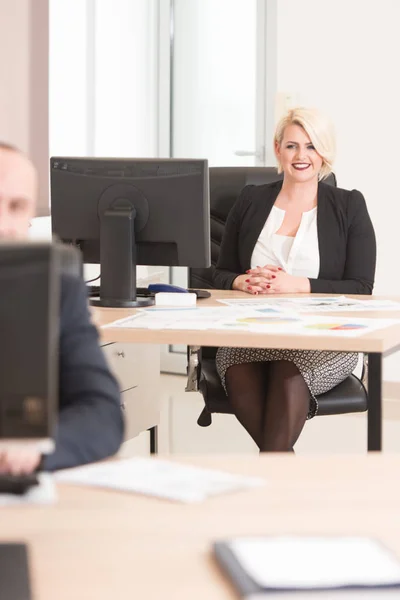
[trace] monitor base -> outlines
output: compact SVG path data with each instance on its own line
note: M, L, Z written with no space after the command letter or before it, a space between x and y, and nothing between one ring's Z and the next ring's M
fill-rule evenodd
M99 297L91 297L90 300L90 304L93 306L112 308L141 308L150 306L154 306L155 301L153 297L142 298L138 298L135 300L129 300L107 299L102 299Z

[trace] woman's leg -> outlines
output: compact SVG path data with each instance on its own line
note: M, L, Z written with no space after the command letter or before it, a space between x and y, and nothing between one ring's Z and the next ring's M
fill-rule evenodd
M264 410L267 387L267 370L270 365L265 362L254 362L252 363L244 363L231 366L227 369L225 376L225 381L228 397L236 417L260 448L262 436Z
M260 450L266 452L291 451L303 428L309 411L310 401L310 393L303 377L294 363L286 360L270 362L268 373L268 383L260 444Z

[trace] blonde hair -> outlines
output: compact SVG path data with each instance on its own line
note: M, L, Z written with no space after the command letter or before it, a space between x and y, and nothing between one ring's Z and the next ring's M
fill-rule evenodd
M303 128L306 133L309 137L317 152L322 158L322 166L319 175L320 180L324 179L332 172L336 151L335 135L333 126L329 119L316 109L310 108L298 107L290 110L280 119L276 127L274 138L274 144L280 145L282 141L286 127L293 124L298 125ZM282 167L278 159L278 172L282 173Z

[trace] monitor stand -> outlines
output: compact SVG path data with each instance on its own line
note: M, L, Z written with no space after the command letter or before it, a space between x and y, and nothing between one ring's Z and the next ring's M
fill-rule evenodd
M101 271L100 292L99 298L91 298L90 303L96 306L122 308L150 306L154 304L154 298L136 298L136 261L135 225L136 209L127 201L120 200L104 212L100 217L100 267Z
M9 600L32 600L32 596L30 583L27 546L21 543L2 543L0 546L0 589L1 587L0 597Z

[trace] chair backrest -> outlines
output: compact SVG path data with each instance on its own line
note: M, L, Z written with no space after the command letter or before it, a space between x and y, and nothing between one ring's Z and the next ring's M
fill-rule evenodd
M208 268L189 269L189 287L208 289L213 289L213 272L218 259L221 244L225 225L229 212L244 187L249 184L260 185L282 180L282 175L277 174L276 168L272 167L211 167L209 171L210 183L210 225L211 247L211 260L212 266ZM323 181L336 187L336 177L332 174Z
M282 175L277 174L276 168L272 167L211 167L209 171L210 183L210 225L211 247L211 268L198 268L188 269L189 287L207 289L214 289L213 280L213 272L217 263L225 225L230 210L244 187L249 184L260 185L274 182L282 179ZM202 347L202 354L204 358L213 358L216 353L216 348L210 347ZM336 176L332 174L323 181L336 187Z

